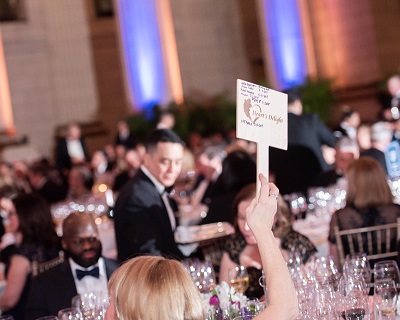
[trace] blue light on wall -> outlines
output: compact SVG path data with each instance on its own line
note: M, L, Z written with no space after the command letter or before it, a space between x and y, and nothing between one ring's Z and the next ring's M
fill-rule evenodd
M125 60L125 67L132 106L135 109L147 111L154 105L162 102L166 91L166 84L161 42L159 34L155 0L138 1L126 0L118 0L118 9L120 28Z
M274 65L279 86L283 89L303 83L307 75L307 68L301 28L299 10L297 0L264 0L264 14L272 60L272 64Z

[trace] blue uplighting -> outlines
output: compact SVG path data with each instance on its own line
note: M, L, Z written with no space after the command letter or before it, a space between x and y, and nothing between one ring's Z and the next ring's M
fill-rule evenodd
M268 39L271 52L272 63L275 67L276 75L280 89L284 89L296 85L303 83L307 75L307 69L300 20L298 5L296 0L264 0L264 5L265 21L267 28Z
M166 90L165 75L160 36L158 29L158 25L155 0L138 1L126 0L118 0L119 22L121 26L121 33L125 59L125 68L127 75L130 95L134 101L131 101L133 109L148 111L153 106L162 102Z

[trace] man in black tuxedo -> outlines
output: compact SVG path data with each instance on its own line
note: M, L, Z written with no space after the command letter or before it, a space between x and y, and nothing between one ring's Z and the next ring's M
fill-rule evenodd
M63 228L62 246L68 258L62 263L40 274L33 279L28 303L25 314L25 319L36 319L39 317L50 315L56 315L59 310L70 307L72 298L78 294L93 292L107 292L107 284L112 272L116 270L118 266L118 262L101 257L102 246L98 236L98 232L96 224L93 218L89 214L78 212L70 214L64 221Z
M115 139L115 145L122 145L127 149L131 149L135 148L136 144L137 144L136 139L132 132L130 130L128 125L126 121L122 120L120 120L117 124L117 133Z
M123 261L131 257L144 254L161 255L177 258L184 258L182 254L174 240L174 231L177 224L174 213L174 206L168 197L168 189L173 186L181 171L183 162L184 150L184 143L176 133L168 129L159 129L152 132L146 144L146 152L143 158L143 163L138 172L122 189L117 199L114 209L114 217L117 248L119 261Z
M76 124L73 123L68 126L66 137L61 139L57 144L56 153L56 166L61 172L65 174L72 166L86 163L89 159L85 140L82 136L80 127Z
M312 113L308 114L303 114L303 107L299 94L293 90L289 90L288 95L288 146L293 145L306 147L312 151L316 156L320 164L322 171L328 171L329 166L323 157L322 146L325 145L334 148L335 138L333 134L320 119L317 114Z

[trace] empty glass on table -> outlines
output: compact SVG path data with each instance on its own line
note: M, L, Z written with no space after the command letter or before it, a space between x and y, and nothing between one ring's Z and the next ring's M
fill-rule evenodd
M58 319L61 320L83 320L83 316L82 313L78 307L73 307L64 309L58 311Z
M379 280L376 280L374 284L374 320L393 320L396 318L397 302L398 297L397 292L396 285L394 281L389 279L383 279Z
M400 288L400 273L399 268L396 261L394 260L387 260L383 261L380 261L375 263L374 268L374 282L378 280L389 279L393 280L395 283L397 289L399 290Z

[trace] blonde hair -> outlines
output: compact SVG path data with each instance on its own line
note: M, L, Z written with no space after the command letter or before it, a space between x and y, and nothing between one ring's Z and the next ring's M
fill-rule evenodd
M114 304L117 319L126 320L204 320L201 297L199 292L188 273L180 262L155 256L141 256L129 260L116 270L110 279L108 286L111 298Z
M357 208L362 209L387 205L393 202L393 196L389 187L386 174L380 164L374 159L367 157L362 157L352 162L346 170L346 175L348 182L348 188L346 198L346 204L355 206Z

